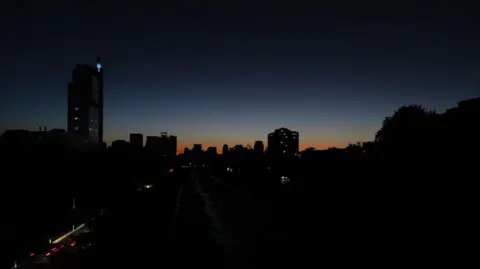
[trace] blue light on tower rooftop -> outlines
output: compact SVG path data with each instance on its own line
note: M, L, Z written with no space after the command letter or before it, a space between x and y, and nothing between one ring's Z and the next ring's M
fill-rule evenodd
M99 73L102 67L101 63L97 63L97 70Z

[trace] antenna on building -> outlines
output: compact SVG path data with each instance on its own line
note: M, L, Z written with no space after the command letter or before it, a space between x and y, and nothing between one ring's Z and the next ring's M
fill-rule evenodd
M100 57L97 57L96 59L96 63L97 71L100 72L101 72L102 68L102 63L101 65Z

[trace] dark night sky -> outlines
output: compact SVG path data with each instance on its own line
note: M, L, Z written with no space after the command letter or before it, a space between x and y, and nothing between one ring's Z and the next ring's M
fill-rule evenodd
M36 129L39 124L51 128L66 128L66 96L72 68L80 62L93 64L98 54L102 57L105 70L105 134L107 143L117 139L128 139L129 132L140 132L146 135L157 135L164 130L179 137L179 150L196 142L219 147L223 144L252 144L256 140L266 141L266 134L275 128L286 127L300 132L302 147L343 146L349 142L371 140L385 116L391 115L399 106L416 103L441 112L462 100L479 95L479 30L474 14L466 14L468 9L433 1L435 6L422 6L418 0L415 7L395 5L388 0L384 6L338 4L334 6L293 6L289 0L290 6L247 4L201 5L184 2L183 6L165 6L154 1L132 1L123 6L120 1L103 1L94 5L94 1L34 1L35 5L14 6L11 2L0 13L0 69L0 130L12 128Z

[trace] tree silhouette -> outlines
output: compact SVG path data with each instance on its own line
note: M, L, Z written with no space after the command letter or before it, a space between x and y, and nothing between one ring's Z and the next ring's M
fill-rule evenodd
M467 159L471 159L472 152L480 152L478 140L479 135L480 137L480 130L478 127L478 121L480 118L480 97L462 101L458 103L458 106L447 110L441 117L441 124L443 147L448 152L457 159L462 155Z
M352 152L361 152L363 151L363 147L361 143L362 142L356 142L355 144L351 143L348 144L346 148L347 151Z
M408 106L402 106L390 117L385 118L380 129L375 136L375 140L383 151L389 155L394 155L398 157L403 157L422 152L430 148L429 144L436 139L434 139L436 122L437 115L435 111L430 111L419 105L412 105Z

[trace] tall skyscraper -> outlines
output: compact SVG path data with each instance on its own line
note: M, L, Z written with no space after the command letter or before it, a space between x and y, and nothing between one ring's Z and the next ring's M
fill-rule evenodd
M72 73L72 80L68 85L68 99L67 118L68 132L84 140L99 143L103 143L103 115L104 95L103 68L99 57L95 66L84 64L77 64Z
M268 154L272 156L291 156L299 152L299 133L295 131L292 131L286 128L281 128L276 130L272 133L268 134Z

